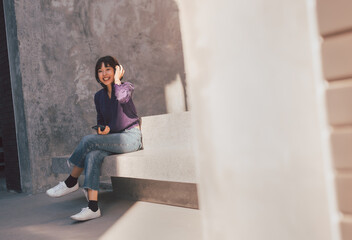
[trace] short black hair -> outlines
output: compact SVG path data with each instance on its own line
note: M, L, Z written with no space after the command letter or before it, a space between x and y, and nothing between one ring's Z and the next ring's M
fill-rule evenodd
M113 69L115 73L116 67L116 66L120 66L120 65L117 60L117 59L111 56L105 56L100 58L99 58L96 64L95 71L95 76L97 81L102 87L106 89L107 88L99 79L98 74L98 70L101 68L103 63L104 63L105 67L109 66L113 68Z

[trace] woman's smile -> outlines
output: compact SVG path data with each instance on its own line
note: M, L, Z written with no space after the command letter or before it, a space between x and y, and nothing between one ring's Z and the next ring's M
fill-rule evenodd
M114 82L114 77L115 73L114 69L110 66L105 66L105 65L103 62L102 65L100 69L98 71L98 76L100 81L105 85L109 85Z

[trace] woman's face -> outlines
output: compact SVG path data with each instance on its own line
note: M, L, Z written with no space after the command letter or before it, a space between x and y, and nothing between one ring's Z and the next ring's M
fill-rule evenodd
M102 65L100 69L98 71L98 76L100 81L105 85L109 85L114 82L114 70L113 68L109 66L105 66L105 65L103 62Z

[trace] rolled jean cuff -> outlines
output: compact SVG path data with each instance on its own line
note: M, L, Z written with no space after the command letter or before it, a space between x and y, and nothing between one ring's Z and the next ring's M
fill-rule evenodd
M84 168L84 164L77 164L70 159L67 160L67 165L71 168L76 167L80 168Z

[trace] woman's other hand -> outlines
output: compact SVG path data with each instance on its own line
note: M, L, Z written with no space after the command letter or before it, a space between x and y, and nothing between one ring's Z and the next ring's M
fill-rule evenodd
M110 130L109 126L105 126L104 132L103 130L102 132L99 126L98 129L98 134L101 135L107 135L110 131Z
M115 77L114 75L115 80L115 84L120 85L121 85L121 79L123 76L125 72L125 71L122 66L123 65L118 66L118 64L115 68Z

